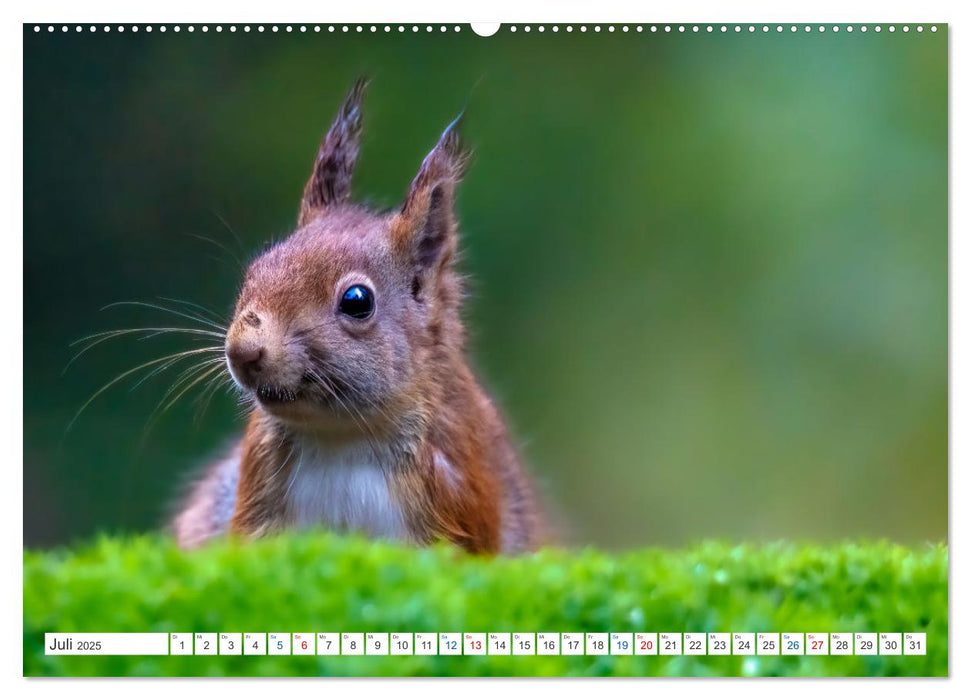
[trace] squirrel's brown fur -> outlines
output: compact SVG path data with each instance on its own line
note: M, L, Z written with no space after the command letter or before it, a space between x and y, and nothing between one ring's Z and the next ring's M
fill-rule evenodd
M299 525L318 525L425 544L444 538L474 552L521 551L537 545L540 522L536 501L499 413L464 360L464 331L460 315L461 278L455 269L457 226L454 215L455 190L467 160L453 122L423 162L400 211L380 215L350 202L350 181L359 146L363 82L356 83L323 141L303 196L296 232L255 259L247 273L226 340L227 363L240 389L253 403L245 434L231 457L212 466L173 523L181 545L192 546L224 531L255 537ZM342 295L357 284L373 294L373 313L367 318L350 317L339 309Z

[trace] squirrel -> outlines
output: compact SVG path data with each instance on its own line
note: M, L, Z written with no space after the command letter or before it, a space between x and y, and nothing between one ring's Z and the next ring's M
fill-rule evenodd
M464 356L465 334L461 316L462 278L456 269L458 226L454 209L456 190L471 153L460 142L457 120L448 126L422 163L401 208L382 214L350 201L351 180L362 133L362 102L367 80L356 81L324 138L303 193L296 230L258 256L247 269L225 340L225 357L231 377L251 408L244 434L229 455L211 465L194 485L172 524L178 545L189 549L225 532L251 539L293 528L319 527L424 545L445 539L473 553L527 552L540 544L541 519L535 494L500 413L470 368Z

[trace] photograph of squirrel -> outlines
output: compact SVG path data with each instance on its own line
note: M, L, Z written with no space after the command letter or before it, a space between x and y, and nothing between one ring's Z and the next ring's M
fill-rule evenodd
M172 524L179 546L195 547L220 534L257 537L293 528L322 528L423 545L445 540L474 553L523 552L539 546L542 523L537 500L499 412L464 358L465 334L461 318L462 278L455 268L458 232L454 209L456 188L469 157L452 122L423 162L400 209L380 214L350 201L351 178L359 150L365 80L357 80L324 138L303 194L296 231L258 256L248 267L225 340L226 363L236 386L251 408L243 436L227 457L211 465L195 484Z

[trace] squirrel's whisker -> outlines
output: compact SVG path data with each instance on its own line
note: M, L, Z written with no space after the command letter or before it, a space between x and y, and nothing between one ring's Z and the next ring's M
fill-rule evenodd
M216 246L230 255L234 259L230 262L235 262L238 271L242 271L245 267L238 255L226 246L214 239L199 234L191 233L186 233L186 235L211 244ZM230 261L222 260L222 262L228 262Z
M160 403L166 400L197 372L224 363L223 357L221 357L203 359L183 369L166 391L161 398Z
M145 434L151 431L158 419L182 397L198 383L219 370L210 363L194 365L188 372L183 372L175 384L167 390L147 420L144 430Z
M133 384L129 391L134 391L140 385L149 379L159 374L170 367L179 362L183 358L176 358L158 366L145 375L134 384ZM206 362L218 361L222 361L222 358L211 358L213 359ZM197 367L200 365L194 365L191 367Z
M290 449L288 454L286 458L282 461L280 466L270 477L271 481L277 477L283 470L286 466L289 461L293 456L296 450L296 446L295 442L291 441L290 444ZM282 441L278 448L282 448Z
M207 381L203 390L195 401L198 406L193 419L197 424L202 418L206 411L210 403L212 398L221 388L225 388L228 384L232 384L232 380L228 373L217 373Z
M379 453L375 443L380 442L377 436L364 418L358 411L355 418L355 411L344 402L334 386L319 373L314 369L310 369L310 376L335 399L336 399L348 414L351 419L364 435L370 449L376 460L380 460Z
M301 447L300 452L300 456L297 461L297 465L295 470L290 476L289 482L286 491L284 495L284 502L289 495L291 489L296 481L301 467L303 463L303 450Z
M199 322L216 329L225 333L227 329L225 326L221 325L202 317L160 305L147 302L137 301L118 301L102 307L102 311L119 306L135 306L149 308L174 314L178 316Z
M212 366L214 359L195 364L180 374L175 385L168 390L147 420L142 432L142 439L143 443L158 420L175 402L197 383L219 368ZM197 378L167 404L164 409L159 410L166 397L172 393L174 388L192 377Z
M69 346L74 346L86 341L107 336L136 333L141 332L150 333L154 335L167 332L181 332L203 334L223 338L223 334L217 332L204 329L200 329L177 327L136 327L138 328L114 329L90 334L71 342Z
M179 333L191 335L201 335L223 339L223 334L208 330L172 327L146 327L142 328L118 329L92 334L72 342L69 346L74 346L84 342L89 342L70 359L62 371L62 377L73 364L80 357L101 343L114 338L140 333L146 334L139 340L143 340L169 333Z
M397 419L391 415L379 404L372 404L370 408L373 408L384 417L392 428L400 427ZM317 357L318 364L322 365L324 373L337 371L337 369L327 362ZM358 408L358 415L365 424L368 422ZM338 386L332 384L332 393L338 393ZM350 396L345 395L344 397L354 404ZM321 373L313 372L316 376L322 379Z
M199 348L172 354L143 363L120 374L99 389L81 406L67 426L65 432L69 431L80 415L94 400L108 389L129 376L148 367L152 367L175 358L181 358L193 356L206 352L213 352L213 348Z
M212 213L213 213L224 227L229 231L239 248L241 255L246 256L247 254L247 249L239 235L220 213L212 209Z
M159 298L164 301L181 304L197 309L202 312L208 314L209 319L221 324L227 324L226 318L215 312L203 305L183 299L160 296Z

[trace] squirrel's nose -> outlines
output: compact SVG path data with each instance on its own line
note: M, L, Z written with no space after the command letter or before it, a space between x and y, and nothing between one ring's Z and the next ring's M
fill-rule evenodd
M259 374L262 368L261 363L264 353L264 349L260 346L244 344L234 344L227 347L226 353L229 361L235 371L244 380L251 379Z

